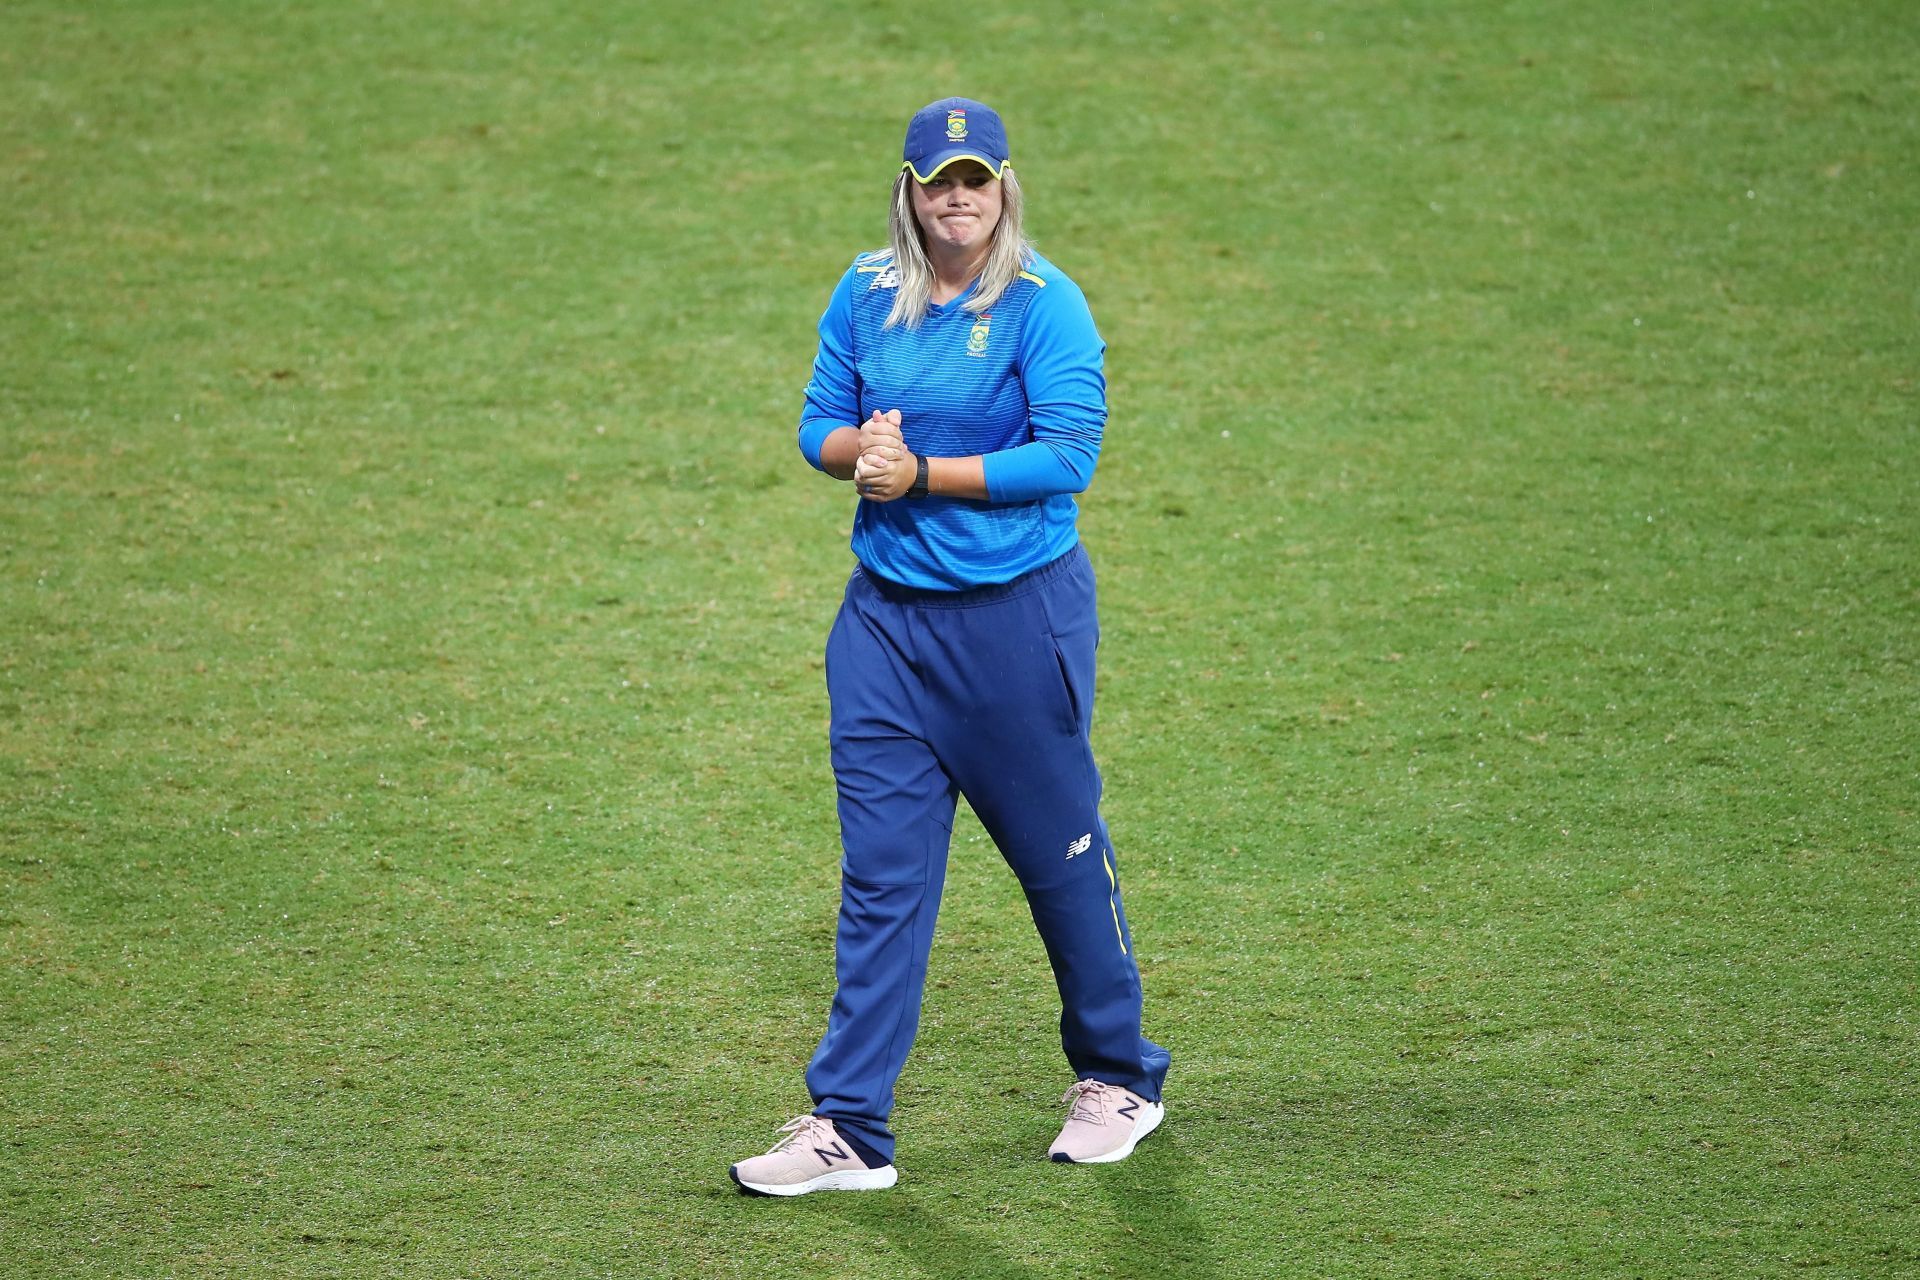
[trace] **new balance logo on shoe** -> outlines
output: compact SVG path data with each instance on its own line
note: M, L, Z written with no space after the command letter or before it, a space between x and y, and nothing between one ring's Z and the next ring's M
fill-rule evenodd
M1091 840L1090 832L1075 840L1069 847L1065 856L1069 860L1085 852L1090 848Z
M823 1163L830 1166L835 1159L844 1161L852 1159L852 1153L836 1144L823 1149L818 1147L814 1148L814 1153L821 1159Z

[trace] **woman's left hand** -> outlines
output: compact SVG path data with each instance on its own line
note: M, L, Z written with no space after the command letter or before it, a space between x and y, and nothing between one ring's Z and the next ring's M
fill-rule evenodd
M904 497L911 488L917 475L917 457L903 448L893 449L875 449L861 455L855 465L854 482L861 496L869 501L888 502Z
M898 410L876 411L861 430L861 452L855 464L854 482L860 495L872 501L889 502L904 496L911 487L917 475L917 460L905 447L901 429L901 416Z

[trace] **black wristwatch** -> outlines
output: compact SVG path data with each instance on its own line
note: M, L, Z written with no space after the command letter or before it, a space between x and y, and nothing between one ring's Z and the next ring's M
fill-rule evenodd
M916 477L906 496L910 498L921 498L929 495L929 474L928 461L925 456L916 456Z

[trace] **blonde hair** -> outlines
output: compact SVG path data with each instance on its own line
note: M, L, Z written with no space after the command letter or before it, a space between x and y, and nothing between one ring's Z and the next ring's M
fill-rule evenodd
M904 168L894 183L889 218L890 251L898 281L894 301L883 327L917 328L928 313L935 276L925 248L925 234L913 211L912 194L907 185L916 179ZM1022 195L1012 165L1003 165L999 179L1002 189L1002 211L974 292L963 308L977 314L989 310L1031 262L1034 251L1022 234Z

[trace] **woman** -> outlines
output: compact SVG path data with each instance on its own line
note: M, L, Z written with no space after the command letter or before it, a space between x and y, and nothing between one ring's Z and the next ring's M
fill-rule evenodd
M1048 1155L1058 1162L1119 1161L1160 1122L1168 1053L1141 1035L1141 993L1089 742L1097 635L1094 580L1076 531L1076 494L1089 484L1106 419L1101 343L1080 290L1022 239L1020 195L1000 118L982 103L953 97L926 106L910 122L892 203L889 249L857 256L828 304L798 435L811 465L857 487L852 543L858 562L827 644L831 754L844 852L834 995L825 1034L806 1074L814 1112L790 1121L774 1150L730 1167L742 1190L769 1195L891 1187L896 1179L888 1114L917 1022L957 799L963 793L1021 881L1062 995L1061 1042L1075 1075L1066 1123Z

